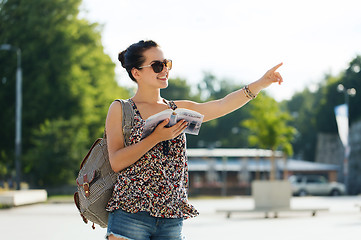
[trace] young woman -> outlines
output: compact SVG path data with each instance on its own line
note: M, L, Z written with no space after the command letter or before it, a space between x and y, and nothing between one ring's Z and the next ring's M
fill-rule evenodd
M282 83L282 76L276 71L282 63L267 71L265 75L258 80L241 89L231 93L221 99L204 103L198 103L186 100L178 101L167 101L161 97L160 90L168 86L169 71L172 67L172 62L164 57L162 50L154 41L141 41L132 45L119 54L119 60L128 73L130 78L137 83L138 87L136 94L129 100L135 111L134 122L130 135L130 145L125 147L122 126L122 108L120 102L113 102L109 109L106 124L109 157L111 165L114 171L119 173L118 179L115 185L113 195L108 204L107 209L110 213L108 224L107 238L111 240L116 239L152 240L171 239L183 239L182 234L183 219L197 216L198 212L187 200L188 173L185 138L183 131L187 126L187 122L181 121L171 127L167 127L168 119L159 124L151 134L145 138L141 139L144 123L147 118L168 108L184 108L196 111L204 115L204 122L223 116L241 107L256 96L263 89L274 83Z

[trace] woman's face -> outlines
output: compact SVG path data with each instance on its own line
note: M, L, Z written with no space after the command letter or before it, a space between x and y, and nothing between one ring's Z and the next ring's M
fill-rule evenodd
M158 73L155 73L152 67L145 67L138 70L139 78L140 79L137 79L138 84L148 85L149 86L162 89L167 87L168 85L168 80L169 72L168 68L164 67L162 71ZM144 52L143 55L145 58L145 62L144 60L143 66L147 66L152 64L155 61L164 61L165 58L161 49L157 47L152 47Z

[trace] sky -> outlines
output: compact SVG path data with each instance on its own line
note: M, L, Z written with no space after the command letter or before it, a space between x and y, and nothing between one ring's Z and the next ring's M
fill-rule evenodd
M245 85L259 79L268 69L283 61L283 65L279 70L284 80L281 86L275 84L265 90L278 101L290 99L294 93L299 92L306 88L314 89L324 78L326 74L337 75L348 67L349 62L361 53L361 0L305 0L301 1L279 0L254 0L250 1L234 0L225 0L219 1L207 0L84 0L81 6L81 17L102 24L102 42L106 52L116 64L116 81L122 86L134 86L117 59L118 53L139 40L154 40L160 45L166 58L173 60L173 67L170 78L178 77L186 79L191 86L196 86L203 78L205 72L213 73L218 79L226 79L236 84Z

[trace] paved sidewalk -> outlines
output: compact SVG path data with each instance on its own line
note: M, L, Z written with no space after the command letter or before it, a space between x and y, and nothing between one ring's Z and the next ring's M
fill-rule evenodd
M222 199L194 199L190 201L202 213L198 217L184 221L184 232L188 240L219 239L275 239L279 240L286 239L298 240L313 239L339 240L343 238L352 239L358 239L361 234L361 210L354 205L361 203L361 196L356 197L314 197L292 198L291 207L296 208L325 207L329 208L329 212L319 212L315 218L308 212L291 212L279 213L279 217L265 219L263 213L249 213L235 214L228 220L224 214L216 213L216 209L253 209L253 198L245 197L237 197ZM82 221L74 205L67 203L60 204L40 204L0 210L0 239L61 240L83 239L87 240L104 239L106 231L98 226L93 231L90 224L86 225Z
M328 212L319 212L315 217L311 217L311 212L282 212L278 214L278 218L264 218L264 213L234 213L228 220L224 214L215 214L215 209L252 209L254 205L252 198L236 198L223 200L193 201L193 204L198 208L201 213L199 217L185 222L184 231L189 240L202 239L248 239L257 240L274 239L281 240L285 239L290 240L311 240L315 239L319 240L324 239L330 240L351 239L358 239L361 234L361 214L360 209L355 207L355 203L360 202L361 197L303 197L291 199L291 208L329 208ZM274 216L270 213L270 217Z

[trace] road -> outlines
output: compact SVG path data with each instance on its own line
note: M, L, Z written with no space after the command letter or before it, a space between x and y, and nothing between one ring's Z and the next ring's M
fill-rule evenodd
M255 206L251 197L236 197L217 199L191 199L190 201L200 212L200 216L184 221L184 233L188 240L239 239L274 239L311 240L316 239L339 240L344 238L351 239L358 239L361 235L361 210L354 205L361 204L361 196L344 197L296 197L291 199L291 208L330 208L325 212L319 212L315 217L311 217L311 212L282 212L278 214L278 218L264 218L264 213L238 213L227 219L224 214L216 213L216 209L251 209ZM86 225L82 221L74 205L70 203L46 203L0 210L0 239L4 240L11 239L45 240L61 240L84 239L88 240L103 239L107 230L98 226L93 231L90 224Z

